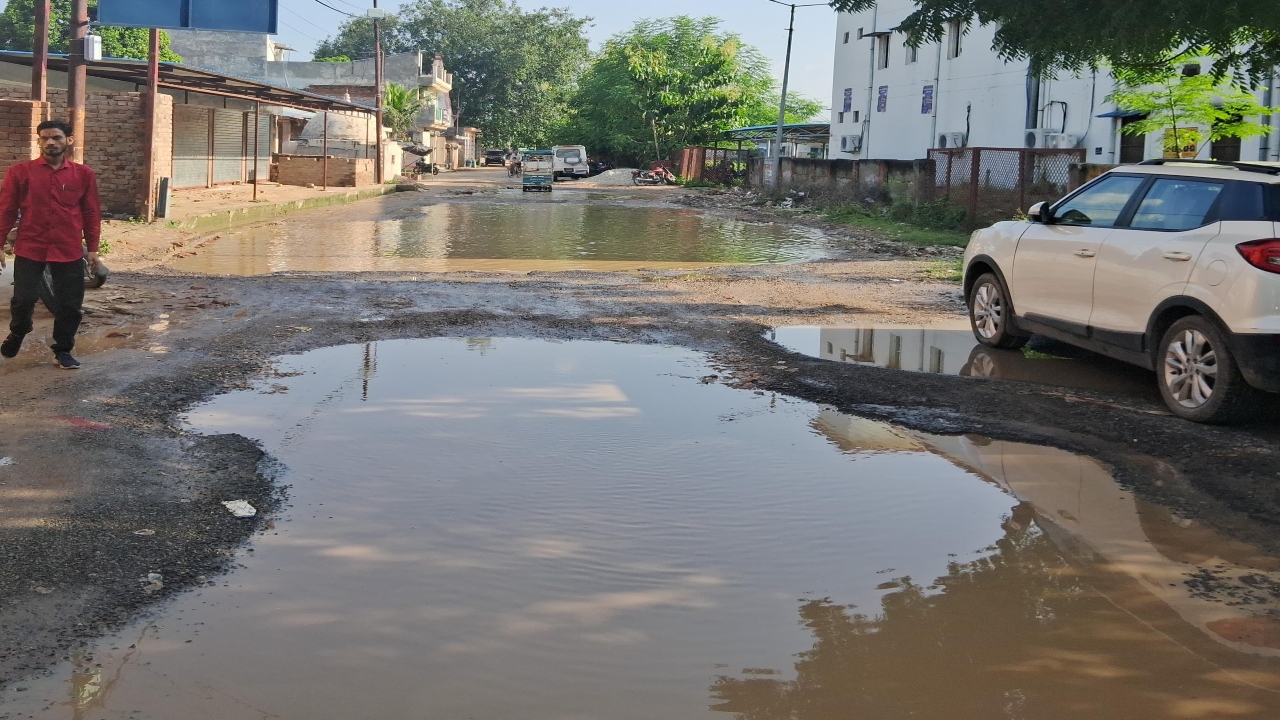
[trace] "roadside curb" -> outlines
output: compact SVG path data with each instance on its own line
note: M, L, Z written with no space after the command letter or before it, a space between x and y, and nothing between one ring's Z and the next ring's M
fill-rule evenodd
M383 185L371 188L339 192L330 195L238 208L201 215L181 220L166 220L166 227L175 229L199 232L208 232L228 229L240 225L264 221L300 210L320 208L346 204L397 192L397 185Z

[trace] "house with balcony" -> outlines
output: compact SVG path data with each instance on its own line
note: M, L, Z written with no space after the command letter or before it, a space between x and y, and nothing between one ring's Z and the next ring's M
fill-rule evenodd
M996 28L957 20L949 24L941 41L910 48L899 26L916 7L914 0L884 0L866 11L838 14L832 99L832 159L924 159L933 148L979 147L1083 150L1088 163L1113 164L1137 162L1163 156L1163 137L1127 135L1122 128L1138 119L1106 102L1115 85L1109 72L1058 73L1051 78L1037 78L1026 60L1005 61L992 48ZM1271 117L1272 134L1259 138L1215 142L1202 156L1223 159L1280 161L1280 117ZM1265 103L1275 104L1276 78L1259 94Z

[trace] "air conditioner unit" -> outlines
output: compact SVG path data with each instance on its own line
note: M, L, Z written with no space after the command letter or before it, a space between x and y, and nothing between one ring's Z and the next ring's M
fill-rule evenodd
M942 147L959 148L967 147L967 134L962 132L950 132L945 134L945 143Z
M1043 149L1048 147L1047 140L1047 136L1052 133L1042 128L1030 128L1025 131L1025 147L1029 149Z
M862 147L862 134L856 134L854 135L847 135L841 136L841 151L848 153L856 153L861 151Z
M1078 139L1076 135L1062 133L1046 134L1046 146L1050 148L1059 149L1068 149L1075 148L1078 143Z

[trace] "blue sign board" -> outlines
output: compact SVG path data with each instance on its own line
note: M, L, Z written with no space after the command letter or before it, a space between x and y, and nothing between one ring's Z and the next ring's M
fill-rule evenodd
M888 90L889 90L888 86L880 86L878 89L877 112L883 113L887 111Z
M230 31L277 34L278 0L98 0L98 23L102 25L150 28Z
M923 89L921 114L930 115L933 113L934 104L935 86L931 85L926 85Z
M844 91L843 108L843 112L850 113L852 109L853 93L853 88L846 88Z

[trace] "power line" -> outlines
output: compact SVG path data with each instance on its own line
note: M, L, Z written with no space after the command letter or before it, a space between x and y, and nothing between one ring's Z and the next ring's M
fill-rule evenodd
M350 13L328 4L322 0L314 0L319 4L333 11L352 18L358 17L357 15Z
M297 12L282 3L280 7L288 11L295 16L311 25L322 32L329 33L330 31L318 25L300 13Z
M282 26L283 25L293 31L317 43L323 42L322 41L290 25L283 20L278 20Z

